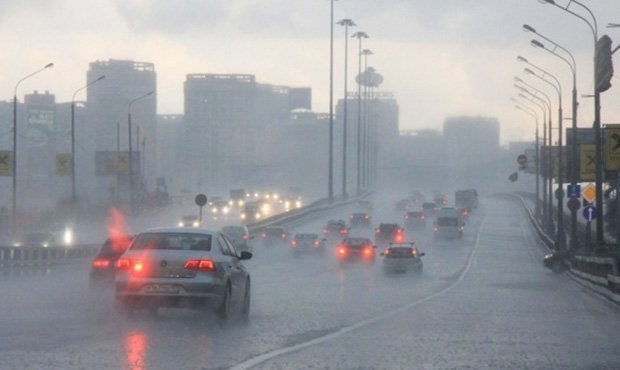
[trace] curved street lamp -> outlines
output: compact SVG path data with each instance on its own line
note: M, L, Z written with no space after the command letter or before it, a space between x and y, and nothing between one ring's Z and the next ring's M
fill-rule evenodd
M597 85L597 66L595 56L593 67L594 75L594 121L593 125L595 137L595 146L596 150L595 163L596 172L595 183L596 196L595 201L595 205L601 214L596 220L596 242L600 245L604 245L604 223L602 211L603 207L603 188L602 184L603 180L602 157L601 120L600 113L601 108L600 99L600 91ZM586 6L579 1L575 0L570 0L565 7L559 5L553 0L539 0L540 3L552 5L580 19L587 24L592 33L594 45L594 57L596 54L596 48L598 40L598 29L597 20L592 11ZM573 3L577 5L587 12L591 18L591 20L571 10L570 7Z
M77 199L76 184L76 177L75 154L75 98L78 92L104 79L106 75L103 75L96 79L92 81L81 87L74 92L72 96L71 107L71 165L72 187L72 202L74 206Z
M345 50L344 73L344 101L343 124L343 156L342 189L342 195L344 200L348 197L347 190L347 118L348 112L347 103L348 99L347 94L348 86L347 88L348 78L348 28L357 25L350 19L343 19L336 23L345 27Z
M361 133L361 86L362 86L361 81L358 81L358 93L357 99L358 103L357 116L357 155L356 192L358 196L361 195L361 142L362 138ZM364 32L358 32L352 35L353 38L358 38L359 43L358 56L358 79L361 75L361 71L362 47L362 40L370 37Z
M12 173L12 231L15 237L17 230L17 159L17 89L22 82L46 69L52 68L55 63L49 63L41 68L20 79L15 86L13 98L13 138Z
M540 190L539 192L540 184L540 163L539 158L540 160L539 153L539 127L538 118L536 114L533 112L531 113L534 117L536 122L535 139L536 166L535 170L536 172L535 180L536 184L536 205L535 212L537 217L540 218ZM516 103L515 108L525 111L523 104L516 99L512 98L510 99ZM545 112L543 108L543 113Z

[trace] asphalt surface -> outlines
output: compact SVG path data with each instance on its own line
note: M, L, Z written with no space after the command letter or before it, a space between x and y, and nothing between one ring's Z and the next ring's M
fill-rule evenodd
M426 229L407 233L407 239L414 240L425 254L423 273L387 275L382 272L380 259L376 264L351 263L341 267L334 258L334 243L325 255L306 255L295 257L287 244L265 245L257 240L253 241L255 257L246 264L252 275L252 305L249 321L238 316L224 323L210 312L162 309L155 315L142 312L127 316L113 310L113 290L88 288L89 260L67 265L2 275L0 282L0 369L172 369L248 368L281 369L311 368L351 369L620 369L620 330L619 309L563 277L542 267L542 251L519 203L508 198L485 198L467 222L464 239L460 240L434 240L430 223ZM353 207L291 227L291 232L318 232L329 218L346 218ZM402 221L402 215L392 210L390 201L382 207L377 203L372 222ZM355 229L352 235L373 235L373 229Z

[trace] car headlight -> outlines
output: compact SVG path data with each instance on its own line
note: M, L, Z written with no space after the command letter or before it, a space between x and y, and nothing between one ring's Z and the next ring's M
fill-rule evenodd
M198 227L200 225L199 221L194 221L193 224L194 227Z
M72 230L70 229L65 229L63 236L63 238L64 244L68 246L73 244L74 240L74 236Z
M261 214L260 213L256 213L255 217L256 219L260 219L261 218Z
M14 242L13 245L15 247L20 247L22 246L21 242Z
M222 210L222 211L224 214L228 214L229 213L229 209L228 207L224 207Z
M238 206L244 206L244 204L245 204L243 200L241 200L238 202Z
M45 242L41 245L46 248L49 246L48 242Z
M212 208L212 213L217 213L218 211L219 210L215 207Z
M241 219L246 219L246 214L241 214Z
M296 201L295 203L295 207L298 208L302 207L301 206L301 201Z
M178 222L178 226L181 227L185 226L184 225L184 223L182 222Z

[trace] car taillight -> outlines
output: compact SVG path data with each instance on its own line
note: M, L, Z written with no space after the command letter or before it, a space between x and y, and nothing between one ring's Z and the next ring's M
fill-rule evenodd
M110 260L106 259L94 259L92 263L92 267L96 269L105 269L109 267L110 265Z
M293 239L291 242L292 246L295 246L297 244L297 240Z
M120 270L128 270L131 268L132 262L130 259L123 258L118 260L117 259L116 268Z
M385 249L384 255L388 255L390 252L390 251L388 248L386 251Z
M284 233L282 235L281 233L281 238L284 239L285 239L287 235Z
M266 233L262 233L262 235L261 235L263 239L267 237L267 234Z
M243 240L248 240L248 235L244 235L243 238Z
M415 258L417 256L417 252L414 248L414 250L412 250L412 254Z
M200 260L194 259L192 260L188 260L185 265L184 268L189 270L210 271L214 271L216 270L215 265L213 261L208 259L204 260Z
M363 253L366 255L368 255L372 254L373 250L372 247L366 247L363 249Z
M323 228L323 233L328 234L330 232L329 229L325 228L324 230Z
M312 243L316 246L319 246L320 243L319 240L316 240Z
M405 219L409 219L409 216L407 215L406 214Z
M347 253L347 248L344 246L339 246L337 250L338 254L338 255L343 256Z
M133 263L133 268L134 272L140 272L143 270L144 266L142 262L143 261L138 260L134 260Z
M365 215L365 219L369 219L369 216L367 215Z
M434 232L437 232L439 230L438 227L434 227L433 231L434 229Z
M420 217L421 220L425 220L427 218L423 215L421 216Z
M380 233L380 229L378 227L375 231L376 234L379 234Z
M464 227L460 226L462 227L459 227L458 231L459 229L459 232L463 232L464 231Z
M344 234L343 235L348 233L348 229L341 229L340 232L340 234Z

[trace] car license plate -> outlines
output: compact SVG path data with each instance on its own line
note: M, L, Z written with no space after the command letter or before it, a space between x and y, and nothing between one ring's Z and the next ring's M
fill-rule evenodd
M144 291L147 293L159 293L178 294L180 291L180 287L178 286L167 284L153 284L145 286Z

